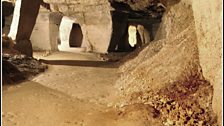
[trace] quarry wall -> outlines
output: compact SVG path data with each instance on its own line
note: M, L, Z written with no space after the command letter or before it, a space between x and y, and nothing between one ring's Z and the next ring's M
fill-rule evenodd
M192 0L192 3L194 15L195 25L197 36L198 42L199 56L200 64L202 68L203 74L206 79L210 81L210 82L213 86L214 90L213 101L213 108L216 113L218 116L218 121L221 126L222 116L222 63L222 1L220 0L215 1L209 0L205 2L201 0Z
M50 3L50 7L52 11L55 11L63 13L64 15L70 17L74 17L77 21L75 22L80 25L83 32L83 36L85 37L83 41L83 43L85 43L87 50L96 52L105 53L107 52L111 37L112 31L112 17L110 12L111 8L110 7L110 3L106 0L71 0L67 1L49 0L44 0L44 2L49 3Z
M201 1L181 0L176 1L166 1L167 8L161 24L156 36L156 41L141 51L136 58L128 61L120 68L123 75L117 82L117 86L126 97L131 94L135 94L137 92L151 90L158 90L171 84L173 81L183 79L190 75L185 71L194 71L192 72L202 74L204 78L210 82L214 89L212 107L218 118L218 124L221 125L222 115L222 59L222 37L221 33L222 27L221 19L222 12L221 1L211 1L205 2ZM181 40L180 37L184 32L185 36ZM185 52L189 58L184 58ZM185 43L192 43L188 45ZM164 57L170 57L167 59Z
M156 34L155 41L151 43L145 48L137 54L137 57L127 61L124 65L119 68L122 74L116 85L120 89L120 93L125 97L128 97L137 92L145 92L151 90L159 90L171 84L176 81L185 81L189 76L198 75L210 82L213 87L214 92L213 95L212 107L218 118L219 125L221 125L222 115L222 58L222 1L220 0L215 1L209 0L205 2L201 0L174 0L176 1L168 0L163 0L166 6L166 11L163 17L162 22ZM83 34L86 38L82 41L87 45L88 50L97 52L106 53L111 40L112 30L112 20L111 11L112 9L108 0L44 0L44 2L49 3L50 7L53 12L60 12L69 17L74 17L83 30ZM143 0L138 4L130 6L135 10L142 10L148 2ZM18 21L11 25L18 27L19 23ZM123 0L119 0L117 1L124 2ZM128 0L126 4L130 4ZM29 32L32 29L28 29Z

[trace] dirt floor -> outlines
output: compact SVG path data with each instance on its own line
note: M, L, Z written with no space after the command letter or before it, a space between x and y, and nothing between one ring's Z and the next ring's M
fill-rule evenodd
M104 62L99 60L96 55L90 54L80 54L56 52L57 53L35 53L34 57L39 59L48 64L48 70L44 73L38 75L30 80L19 84L11 85L4 85L3 90L3 111L2 115L3 119L3 126L151 126L162 125L161 121L155 118L154 111L150 106L143 106L140 104L131 106L124 110L120 109L113 105L113 101L116 90L114 86L116 79L119 77L118 68L112 66L110 62ZM146 117L142 116L145 112ZM150 110L152 114L148 114Z

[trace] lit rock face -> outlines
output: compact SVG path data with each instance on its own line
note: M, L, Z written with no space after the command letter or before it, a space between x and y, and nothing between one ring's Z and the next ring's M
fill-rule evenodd
M132 47L134 47L137 43L137 28L134 26L129 26L128 30L129 34L129 42Z
M132 60L127 61L120 69L124 74L124 76L120 78L117 82L119 86L123 84L122 88L126 88L128 89L123 91L126 93L130 93L133 91L138 91L147 90L147 88L150 84L150 89L159 89L164 87L171 82L179 79L183 79L190 75L187 71L193 70L193 73L198 73L198 68L199 64L198 59L198 53L197 46L196 35L194 31L194 25L193 14L192 9L187 6L185 2L181 2L178 4L170 7L168 11L164 15L162 23L160 26L157 37L158 41L152 43L140 52L136 58ZM186 13L179 11L180 9L186 10ZM137 86L139 88L133 88Z
M42 7L41 7L39 11L39 13L37 17L35 25L30 38L32 44L33 50L53 50L53 49L55 45L51 44L50 41L50 31L49 22L50 24L49 17L49 11Z
M200 64L202 68L204 77L208 79L213 86L214 90L213 101L213 108L217 114L218 116L218 121L221 126L222 122L222 98L221 93L222 95L222 1L220 0L215 1L209 0L205 2L201 0L192 0L193 9L194 11L195 23L198 41L199 54Z
M73 23L75 23L75 19L70 19L67 17L63 17L59 28L60 33L59 36L60 34L61 43L58 47L60 51L63 51L63 48L67 49L70 48L69 45L69 41L70 31L71 33Z
M205 3L201 1L183 0L169 2L167 4L167 10L164 15L162 22L156 36L157 41L152 43L141 51L136 58L128 61L120 68L123 75L117 82L117 87L122 91L120 92L124 97L124 101L132 102L140 99L140 102L150 102L150 99L141 99L141 94L146 95L147 93L162 90L171 87L174 82L183 82L187 80L192 76L198 75L205 79L213 86L214 90L211 87L208 91L207 89L203 92L213 93L213 97L212 101L206 94L202 97L213 104L208 106L214 110L214 111L218 117L218 124L221 126L222 113L222 73L221 56L222 58L221 29L222 25L221 20L222 11L221 10L221 1L213 2L215 1L209 1ZM202 102L198 98L198 102L201 106L207 104ZM197 90L200 91L201 87ZM125 102L121 103L125 105Z
M63 13L66 16L75 19L74 22L80 25L83 33L84 38L83 39L83 45L85 45L87 49L87 51L91 51L103 53L106 53L111 39L112 29L112 19L110 11L111 11L110 3L106 0L71 0L67 1L61 0L46 0L43 2L49 3L52 11L59 12Z

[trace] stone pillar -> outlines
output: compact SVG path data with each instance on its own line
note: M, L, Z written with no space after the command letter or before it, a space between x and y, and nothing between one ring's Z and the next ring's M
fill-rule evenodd
M106 5L106 8L99 10L98 9L100 8L96 7L93 7L95 8L90 11L86 12L84 12L85 28L86 33L88 38L88 42L90 43L92 51L98 53L106 53L108 52L108 48L111 40L112 30L112 19L110 11L108 5ZM85 32L83 38L85 41ZM84 32L83 28L82 31ZM86 44L88 44L87 42Z
M128 36L129 34L128 38L129 44L132 46L130 47L135 47L135 46L137 43L137 30L136 26L132 25L130 25L128 29Z
M150 33L147 31L143 25L137 25L137 30L140 36L141 41L143 45L151 41L150 37Z
M45 8L41 7L39 10L39 13L37 17L35 25L30 38L32 44L33 50L39 51L42 50L51 50L50 36L49 33L50 30L49 25L50 21L49 23L49 16L50 12Z
M32 56L32 47L30 39L31 34L34 27L39 10L41 1L39 0L17 0L15 6L13 18L9 34L8 36L12 38L12 39L16 41L15 49L28 56Z
M49 32L50 38L51 50L55 51L58 50L58 42L60 38L59 35L59 28L63 15L63 14L57 12L53 12L49 14Z

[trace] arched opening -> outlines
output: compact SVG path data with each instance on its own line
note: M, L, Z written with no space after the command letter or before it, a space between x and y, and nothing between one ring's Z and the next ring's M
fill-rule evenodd
M83 39L83 34L81 28L81 26L79 24L73 23L69 38L69 46L72 47L81 47Z
M75 22L76 19L72 18L71 18L64 16L61 21L59 28L59 35L60 40L58 42L58 49L59 51L74 52L85 52L86 48L83 42L84 36L82 30L81 25Z

